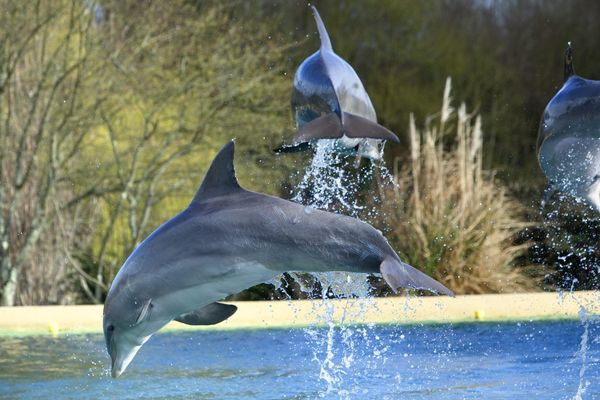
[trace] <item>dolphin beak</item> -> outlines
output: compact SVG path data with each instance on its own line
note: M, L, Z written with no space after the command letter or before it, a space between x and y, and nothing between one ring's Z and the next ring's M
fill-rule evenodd
M127 349L120 348L116 348L110 353L111 357L111 375L113 378L117 378L122 375L137 353L141 346L142 345L136 345L127 348Z
M123 370L123 369L118 366L115 365L115 358L112 358L111 367L111 374L112 378L117 378L122 374Z
M123 364L122 359L123 358L119 357L119 353L113 346L110 350L111 364L111 374L112 378L117 378L123 373L125 368L124 368Z

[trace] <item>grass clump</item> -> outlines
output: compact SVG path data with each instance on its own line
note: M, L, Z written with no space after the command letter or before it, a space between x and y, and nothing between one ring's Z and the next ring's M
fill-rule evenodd
M527 224L519 219L523 212L520 204L509 196L506 191L493 177L493 172L482 170L483 137L480 116L468 113L464 102L456 111L451 104L451 79L447 79L441 112L427 118L424 129L418 130L412 114L409 121L410 160L401 167L396 159L393 176L394 184L383 186L381 197L383 210L381 215L388 230L389 239L405 260L431 275L458 294L509 292L529 290L536 286L512 265L527 247L512 245L514 234Z

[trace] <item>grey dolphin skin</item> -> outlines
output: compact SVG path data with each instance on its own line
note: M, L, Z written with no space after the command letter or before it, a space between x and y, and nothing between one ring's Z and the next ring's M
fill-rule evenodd
M547 105L542 116L537 140L538 161L549 182L542 200L542 209L555 191L565 192L586 203L596 210L600 210L600 81L583 79L574 73L571 44L569 42L565 55L564 73L566 82Z
M128 258L113 281L105 302L103 327L108 351L112 360L112 377L120 376L149 337L172 320L194 325L218 324L233 314L237 307L215 302L232 294L268 280L285 271L343 271L381 274L394 291L401 287L424 289L450 296L452 292L430 277L402 262L379 231L358 219L318 210L278 198L248 191L240 187L236 179L233 164L234 142L229 142L216 156L191 204L184 210L161 226L142 242Z
M378 161L382 156L383 141L388 140L399 143L398 137L388 129L378 124L375 110L367 93L360 79L352 67L334 52L329 36L316 8L311 6L318 29L321 42L320 49L302 62L295 74L292 97L292 109L298 129L293 138L291 146L282 146L275 152L292 152L305 150L316 141L324 139L336 139L335 148L339 153L354 154Z

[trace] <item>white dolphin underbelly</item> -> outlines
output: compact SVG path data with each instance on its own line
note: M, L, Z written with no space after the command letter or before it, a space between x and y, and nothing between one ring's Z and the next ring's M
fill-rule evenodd
M213 302L221 300L230 295L261 283L267 282L277 275L277 272L257 262L241 260L231 265L222 267L226 272L216 279L203 282L199 284L185 287L170 292L158 298L152 300L154 305L153 312L155 318L171 320L181 315L198 309ZM201 268L196 263L196 268Z

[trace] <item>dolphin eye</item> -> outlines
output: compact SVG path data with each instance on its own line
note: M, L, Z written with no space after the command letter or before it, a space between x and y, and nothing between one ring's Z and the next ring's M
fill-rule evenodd
M111 323L107 328L108 333L109 332L113 332L114 331L114 327Z

